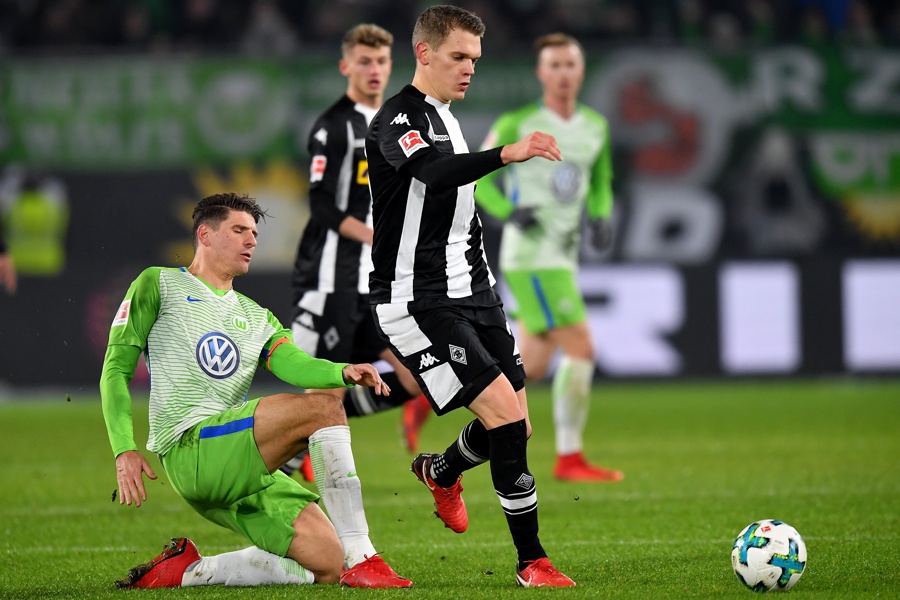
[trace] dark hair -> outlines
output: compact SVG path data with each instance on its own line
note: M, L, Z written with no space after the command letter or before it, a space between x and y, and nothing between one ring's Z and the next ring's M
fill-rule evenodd
M438 48L443 43L453 30L461 30L482 37L485 32L485 26L482 20L473 12L451 5L437 5L427 9L417 18L412 37L412 42L414 50L417 43L424 41L434 48Z
M534 43L534 48L538 57L544 48L550 47L567 46L571 45L577 48L584 54L583 48L577 39L570 35L558 32L544 35L537 38Z
M193 223L192 232L192 243L196 250L198 242L197 233L200 225L205 223L216 229L228 216L232 210L247 212L253 217L256 223L268 214L258 205L255 199L250 197L246 194L240 194L233 192L227 192L208 196L199 201L195 207L192 214Z
M345 33L342 43L342 50L344 55L357 45L362 45L371 47L377 49L383 46L390 47L393 43L393 35L382 27L374 24L361 24L352 28Z

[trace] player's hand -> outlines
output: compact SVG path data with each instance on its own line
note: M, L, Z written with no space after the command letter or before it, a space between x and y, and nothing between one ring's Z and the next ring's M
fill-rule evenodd
M535 207L516 207L507 219L510 222L520 229L524 230L536 225L538 221L535 215Z
M504 146L501 150L501 159L504 164L508 164L514 162L523 162L535 157L541 157L549 160L558 161L564 160L554 137L548 134L541 132L532 132L516 143Z
M606 219L600 217L590 222L591 232L591 242L595 249L600 250L604 250L609 247L613 239L613 231L610 222Z
M136 449L119 454L116 458L116 465L119 503L129 505L133 503L140 508L142 500L146 501L146 493L143 481L144 472L149 479L157 480L157 476L153 471L147 460Z
M342 372L345 382L360 385L367 387L373 387L376 395L388 395L391 391L389 387L381 378L379 372L370 364L365 363L363 364L352 364L345 366Z

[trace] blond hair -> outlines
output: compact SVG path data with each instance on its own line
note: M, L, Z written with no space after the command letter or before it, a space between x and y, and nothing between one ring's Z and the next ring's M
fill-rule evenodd
M557 32L544 35L537 38L534 43L534 48L538 57L544 49L548 47L570 46L575 46L583 55L584 51L579 41L572 36L561 32Z
M391 46L393 43L393 35L382 27L374 24L361 24L352 28L345 33L342 43L342 52L346 54L357 45L365 45L376 49L385 46Z

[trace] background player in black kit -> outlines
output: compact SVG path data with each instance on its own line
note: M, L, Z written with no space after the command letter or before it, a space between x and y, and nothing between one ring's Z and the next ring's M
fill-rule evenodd
M366 140L374 218L373 269L370 279L370 293L377 324L393 350L413 374L438 415L465 406L477 416L443 454L421 454L413 462L412 471L432 491L438 515L451 530L461 533L469 526L460 483L463 471L489 460L493 484L505 514L518 556L516 582L523 586L571 586L575 583L552 565L538 538L537 496L525 453L530 430L524 386L525 374L484 254L481 224L474 205L474 180L507 164L537 157L562 160L555 138L538 131L514 144L470 154L458 123L449 110L450 101L463 99L481 52L482 21L474 13L452 6L432 6L419 16L412 37L417 64L413 82L385 103L370 125Z
M389 397L376 396L361 386L347 390L315 390L344 397L345 409L349 417L370 414L400 405L414 397L410 407L414 417L420 405L428 406L414 379L389 350L375 328L368 298L368 276L371 269L371 198L368 186L368 172L364 149L364 139L369 122L381 105L390 74L392 34L377 25L361 23L344 35L339 69L348 80L347 92L318 118L312 128L308 143L311 160L310 183L310 220L301 238L292 279L294 309L292 327L295 343L311 356L331 360L349 361L352 356L367 356L366 363L382 359L390 363L395 371L382 374L392 391ZM301 466L306 478L311 480L311 468L303 454L281 468L289 475ZM407 444L414 450L417 427L407 433Z

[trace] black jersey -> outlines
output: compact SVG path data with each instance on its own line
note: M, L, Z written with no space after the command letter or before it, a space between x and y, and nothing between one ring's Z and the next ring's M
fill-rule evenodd
M373 203L374 240L372 250L373 270L370 277L370 293L373 304L411 301L429 298L465 298L493 286L495 281L487 262L483 246L481 223L474 205L474 182L480 177L502 166L499 148L470 154L458 123L446 104L425 95L409 84L383 105L372 121L366 139L366 150Z
M321 115L313 125L308 142L308 150L311 157L309 198L310 206L310 219L300 241L293 274L294 304L298 302L305 291L314 290L330 293L336 291L356 291L362 294L368 293L368 276L371 269L370 246L338 234L338 227L347 216L352 216L371 226L371 198L368 186L368 169L365 155L364 140L368 124L376 110L355 103L345 95Z

